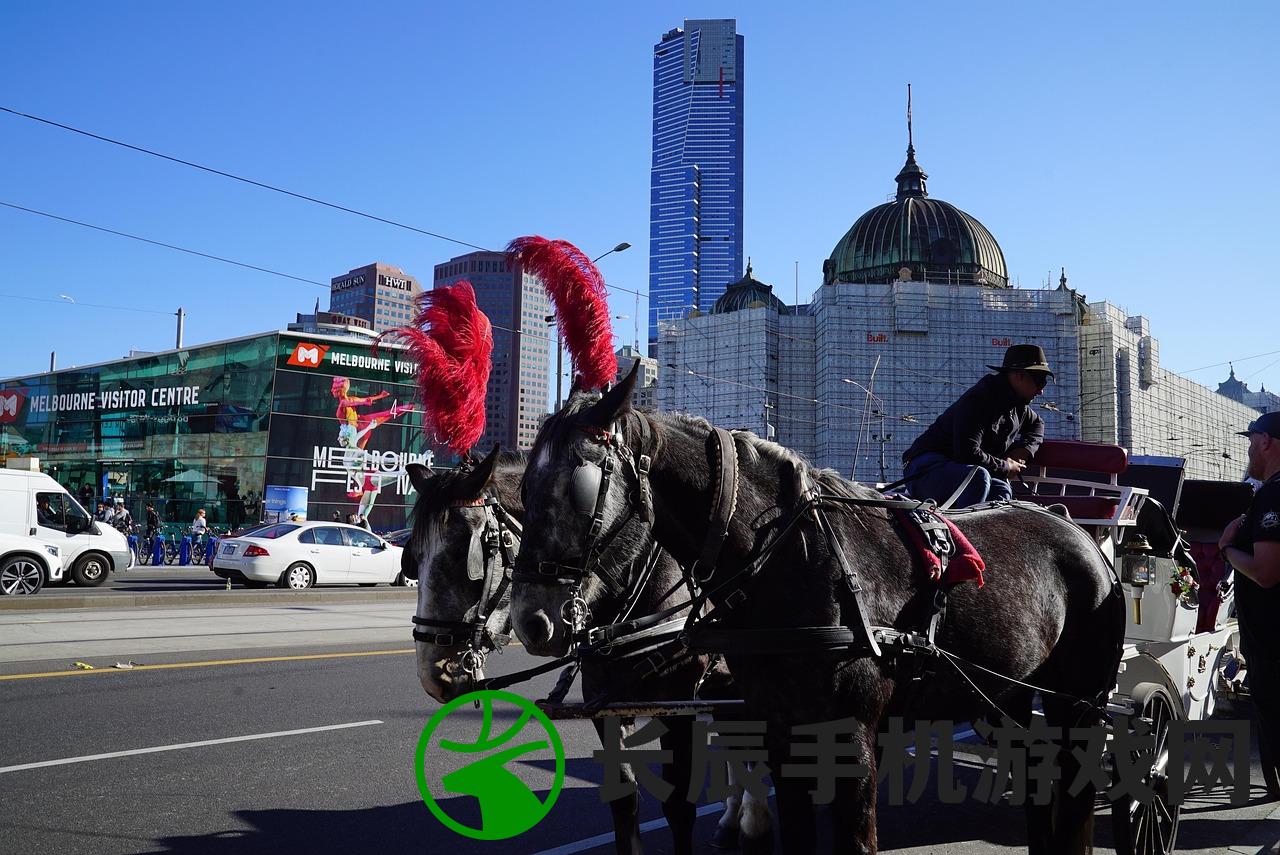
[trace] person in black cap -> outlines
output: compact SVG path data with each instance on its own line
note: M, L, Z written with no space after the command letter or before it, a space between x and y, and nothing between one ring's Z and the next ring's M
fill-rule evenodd
M954 504L958 508L989 501L1009 500L1013 495L1009 479L1022 471L1044 441L1044 423L1030 405L1053 375L1041 346L1020 343L1007 349L1001 366L987 366L997 373L985 376L949 407L903 454L908 490L913 497L944 502L969 479Z
M1249 438L1248 475L1262 482L1245 514L1230 522L1217 543L1222 557L1236 572L1236 606L1242 645L1248 664L1248 680L1259 727L1258 731L1264 776L1269 793L1274 800L1280 800L1280 412L1271 412L1256 418L1241 435Z

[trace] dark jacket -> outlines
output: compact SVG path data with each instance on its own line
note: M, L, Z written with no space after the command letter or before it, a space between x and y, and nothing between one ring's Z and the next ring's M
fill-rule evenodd
M1008 476L1009 470L1005 461L1010 450L1016 447L1025 447L1032 456L1044 440L1044 425L1037 413L1028 405L1020 402L1008 381L1000 374L986 375L958 399L917 439L903 455L904 463L922 454L932 452L941 454L955 462L982 466L997 476Z

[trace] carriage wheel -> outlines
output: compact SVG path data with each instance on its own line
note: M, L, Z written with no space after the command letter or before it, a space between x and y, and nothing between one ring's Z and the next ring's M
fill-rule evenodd
M1174 851L1181 807L1170 803L1168 767L1170 753L1169 733L1172 722L1182 717L1180 708L1175 706L1167 690L1155 683L1141 683L1132 692L1133 715L1151 720L1151 731L1156 739L1151 771L1142 780L1155 792L1155 800L1145 804L1126 796L1112 803L1112 825L1114 844L1118 855L1165 855Z

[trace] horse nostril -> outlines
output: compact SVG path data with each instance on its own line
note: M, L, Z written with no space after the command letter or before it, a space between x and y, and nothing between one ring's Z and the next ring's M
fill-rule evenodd
M548 617L540 610L526 617L522 624L526 642L530 645L539 645L547 643L551 639L554 627Z

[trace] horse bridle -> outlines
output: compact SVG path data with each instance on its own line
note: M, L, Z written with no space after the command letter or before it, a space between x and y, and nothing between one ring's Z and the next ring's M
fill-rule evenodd
M414 640L446 648L467 646L467 650L462 653L460 666L465 673L474 676L483 666L485 658L490 651L504 647L510 641L510 634L490 630L488 624L494 612L502 603L512 579L518 540L523 528L502 506L496 497L486 491L480 498L450 503L452 508L483 507L486 515L485 524L479 535L483 552L483 569L480 577L483 581L480 597L473 608L474 616L471 620L449 621L424 618L415 614L411 617L415 627L412 632Z

